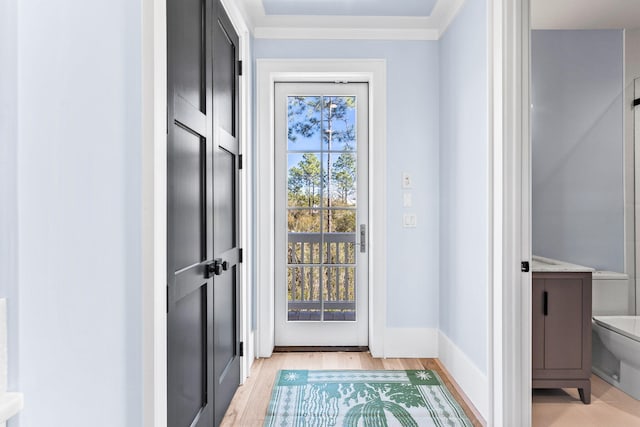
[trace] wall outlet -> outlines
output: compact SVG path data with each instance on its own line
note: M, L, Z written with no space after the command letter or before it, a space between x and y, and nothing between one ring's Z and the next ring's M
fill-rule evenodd
M403 227L406 228L415 228L417 225L417 218L416 214L411 213L409 214L404 214L403 217Z

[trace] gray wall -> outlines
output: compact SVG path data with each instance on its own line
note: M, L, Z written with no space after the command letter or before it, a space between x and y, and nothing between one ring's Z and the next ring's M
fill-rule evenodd
M20 417L21 427L138 427L142 424L141 178L141 2L128 0L56 1L20 0L18 11L18 199L19 237L18 260L19 290L20 391L25 392L26 405Z
M532 241L534 254L564 260L605 270L624 271L624 231L623 140L623 32L616 30L537 30L532 32Z
M460 13L440 41L440 235L440 312L439 316L440 328L477 366L482 372L487 373L488 300L489 232L488 204L489 196L488 86L487 63L487 6L485 0L467 0Z
M254 45L255 58L385 58L387 62L387 88L388 94L387 117L387 208L388 222L387 226L388 262L387 327L435 328L438 324L438 174L438 44L434 41L410 41L286 40L256 39ZM401 175L406 171L413 175L413 208L403 208L403 191L401 187ZM416 212L418 226L414 228L402 228L402 214L406 211Z

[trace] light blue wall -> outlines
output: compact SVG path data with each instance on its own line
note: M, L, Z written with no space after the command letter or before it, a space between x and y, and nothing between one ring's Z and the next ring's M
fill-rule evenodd
M22 427L142 426L141 293L141 19L140 2L127 0L55 1L20 0L19 5L18 34L19 66L19 147L18 188L20 304L19 310L20 388L27 398L20 422Z
M8 387L10 391L19 389L18 376L18 351L19 347L18 334L18 264L17 253L18 249L17 184L17 113L18 99L17 84L18 80L17 69L17 0L0 0L0 150L0 298L7 298L8 310L8 320L9 370ZM12 427L18 424L14 421Z
M388 232L388 305L387 322L389 327L438 327L438 189L439 172L438 159L438 42L416 41L291 41L256 39L254 46L255 58L383 58L387 60L388 103L387 110ZM403 171L411 173L414 181L412 209L403 208L401 177ZM414 229L402 229L402 214L409 211L417 213L418 227Z
M487 269L489 261L488 252L489 220L488 215L489 188L488 183L488 155L489 151L488 128L487 20L487 8L485 0L467 0L460 13L440 41L440 222L440 328L483 372L487 373L488 293Z
M624 216L623 155L623 87L624 51L623 32L618 30L582 31L559 31L540 30L532 32L532 238L534 254L560 259L605 270L624 271Z

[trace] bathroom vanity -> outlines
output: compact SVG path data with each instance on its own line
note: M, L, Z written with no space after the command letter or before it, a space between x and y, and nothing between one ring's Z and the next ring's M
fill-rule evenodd
M532 388L578 388L581 400L586 404L590 403L591 393L591 329L592 295L592 268L534 256L532 266Z

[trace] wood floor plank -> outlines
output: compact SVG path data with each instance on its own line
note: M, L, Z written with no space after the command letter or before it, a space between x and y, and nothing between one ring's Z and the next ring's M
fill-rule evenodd
M464 395L437 359L399 359L395 358L383 359L374 358L367 352L319 352L314 353L274 353L271 358L259 359L254 362L250 375L245 384L239 387L223 420L221 426L226 427L259 427L263 425L277 372L282 369L306 369L311 370L334 369L355 369L372 370L395 369L399 370L412 369L429 369L436 370L442 378L445 384L462 407L472 423L474 427L481 427L485 425L479 414Z
M382 361L384 369L391 370L404 370L401 359L393 358L385 358L387 359L382 359Z
M402 369L409 370L418 370L425 369L423 365L419 359L409 358L405 359L400 359L401 363L403 367Z
M381 370L385 369L382 361L383 359L371 357L370 353L364 352L359 354L360 358L361 369L366 370Z

